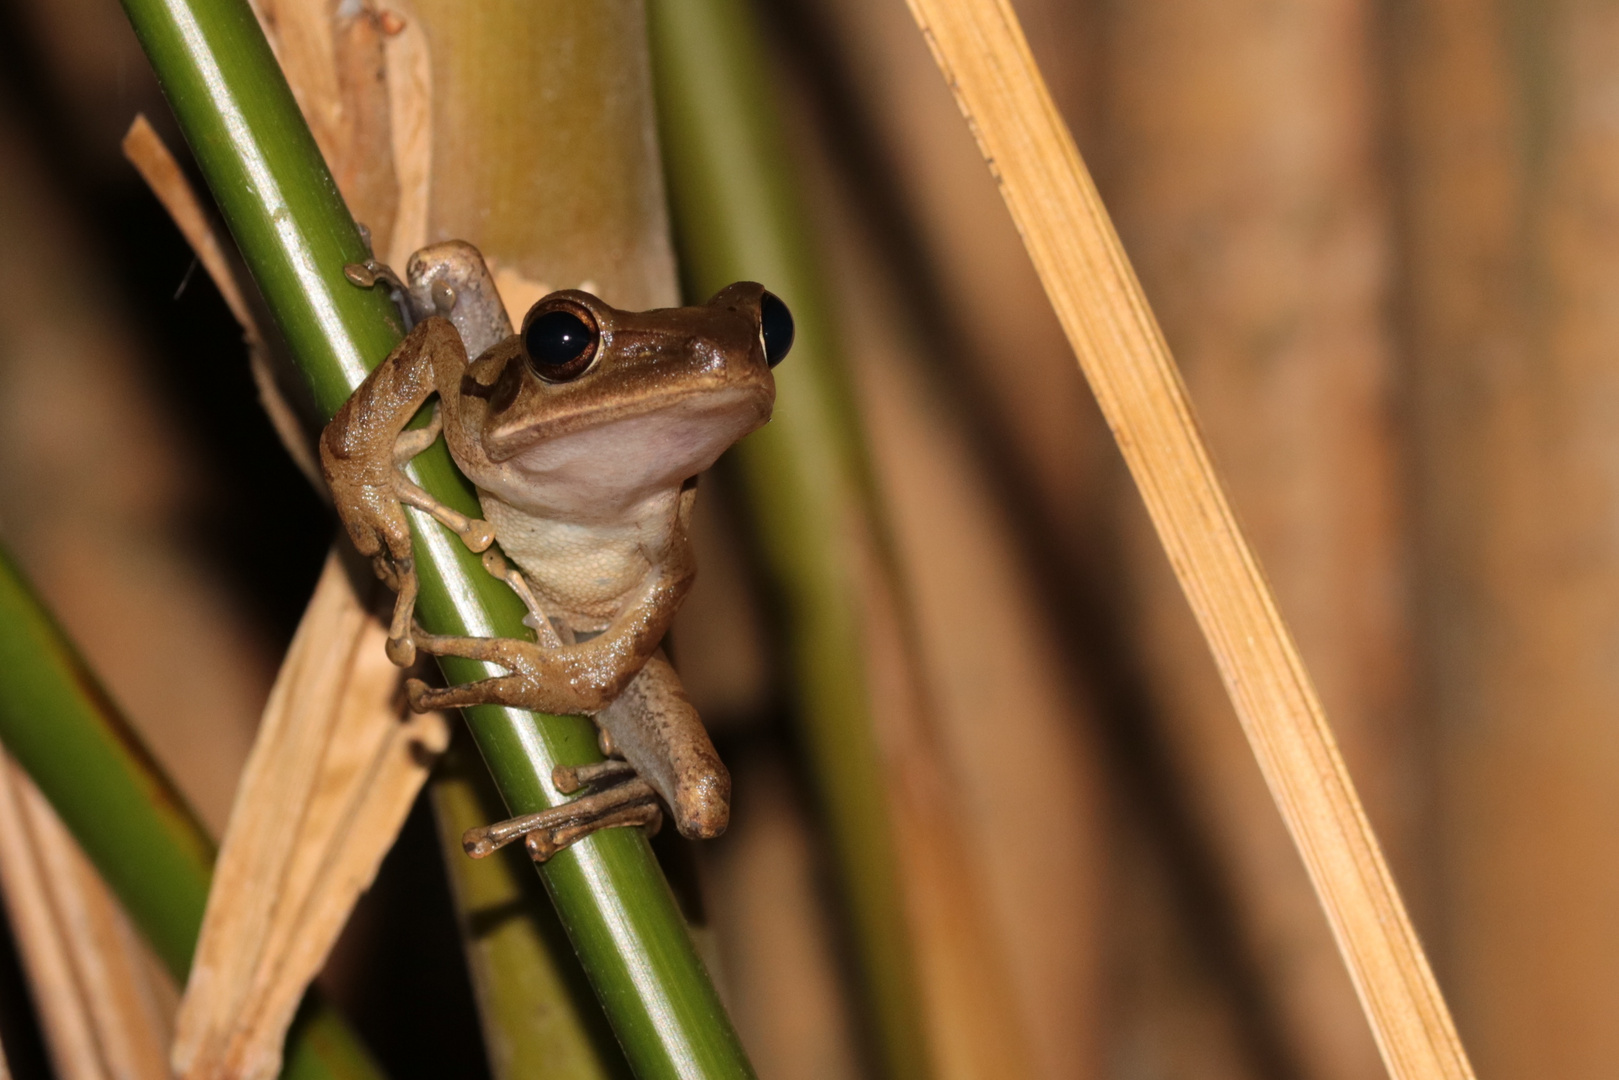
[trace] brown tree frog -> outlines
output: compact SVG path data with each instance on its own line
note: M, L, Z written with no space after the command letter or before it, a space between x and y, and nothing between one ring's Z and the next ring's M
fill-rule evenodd
M700 306L630 313L577 289L554 292L536 302L515 334L477 249L454 241L412 255L404 283L372 262L348 271L362 285L384 276L404 292L419 322L338 411L320 439L321 462L338 511L357 547L398 592L387 651L396 664L409 665L418 651L492 662L509 674L437 690L413 679L406 686L415 710L488 704L593 716L609 761L556 772L552 781L561 793L591 792L547 811L468 832L468 852L480 856L522 835L538 860L601 827L656 823L662 798L683 836L717 836L728 823L730 778L659 645L695 574L688 531L697 475L737 440L769 420L774 400L773 368L792 346L793 321L784 303L756 283L734 283ZM417 579L404 505L425 511L459 536L525 600L536 641L427 634L412 618ZM477 488L484 520L469 519L435 501L401 470L442 431L456 463ZM414 414L436 393L437 411L427 428L406 429Z

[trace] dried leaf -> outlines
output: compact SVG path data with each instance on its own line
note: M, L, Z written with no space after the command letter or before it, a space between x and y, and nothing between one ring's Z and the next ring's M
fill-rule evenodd
M0 760L0 886L57 1075L66 1080L166 1080L169 1076L164 1052L174 1008L175 989L144 950L127 917L56 814L25 772L7 756ZM0 1063L0 1080L8 1074Z
M368 887L436 758L448 743L449 721L441 714L408 716L400 692L400 672L389 664L382 649L387 629L360 597L336 552L329 559L274 688L227 827L189 984L182 1002L173 1056L176 1073L187 1078L272 1078L280 1071L282 1041L307 985L317 973L361 892Z

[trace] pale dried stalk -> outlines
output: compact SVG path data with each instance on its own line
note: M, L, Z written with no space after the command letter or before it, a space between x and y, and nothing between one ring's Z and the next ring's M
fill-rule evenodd
M133 927L49 804L20 767L6 755L0 758L0 885L55 1071L64 1080L167 1080L166 1045L175 992L141 950ZM9 1076L0 1058L0 1080Z
M179 1016L173 1055L175 1072L185 1078L272 1078L278 1073L286 1030L310 980L318 971L360 893L369 885L450 731L442 713L406 718L399 674L382 652L387 630L356 593L342 561L334 554L328 562L274 688L240 787L219 858L196 955Z
M1178 372L1095 188L1052 101L1007 0L907 0L995 176L1044 286L1120 447L1215 659L1273 796L1305 862L1390 1072L1400 1080L1465 1080L1472 1071L1334 741L1315 690L1212 466Z

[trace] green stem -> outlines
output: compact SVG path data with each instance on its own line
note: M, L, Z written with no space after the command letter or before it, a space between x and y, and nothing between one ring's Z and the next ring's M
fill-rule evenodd
M396 315L383 295L348 284L341 268L366 256L363 243L258 25L244 0L125 0L125 7L237 244L321 410L328 417L401 337ZM632 1067L639 1077L747 1077L750 1068L647 843L638 830L614 829L593 835L544 864L540 873ZM540 716L521 710L481 706L465 710L466 720L507 807L514 815L538 811L562 801L548 781L555 766L599 760L592 724L584 718ZM423 625L439 634L525 638L521 602L449 533L425 518L413 517L421 591L418 610ZM414 476L435 498L477 515L476 497L440 442L414 462ZM450 682L469 682L501 673L487 664L446 658L441 665Z
M823 281L807 231L808 214L795 190L763 60L768 52L745 0L649 0L649 18L670 198L684 276L691 296L702 298L738 278L762 281L789 304L799 328L793 353L777 370L778 398L772 422L738 446L738 457L768 568L787 609L788 640L805 742L832 836L889 1076L914 1077L928 1074L926 1044L881 764L867 687L858 575L850 563L849 536L858 531L881 553L886 535Z
M29 773L171 973L182 983L188 971L202 922L214 859L214 844L55 622L35 598L6 552L0 550L0 727L0 741ZM312 995L288 1041L284 1075L302 1080L380 1080L381 1074L340 1018Z
M606 1080L626 1074L625 1062L587 992L578 992L585 978L569 951L564 934L520 848L514 846L482 860L468 859L460 849L460 838L467 829L486 823L499 812L499 798L469 744L457 739L433 776L430 790L494 1080Z

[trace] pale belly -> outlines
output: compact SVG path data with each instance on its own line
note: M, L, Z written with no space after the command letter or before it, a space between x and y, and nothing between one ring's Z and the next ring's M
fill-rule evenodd
M537 517L515 509L486 492L481 492L484 514L492 526L503 551L521 568L549 617L562 619L578 632L603 630L615 616L642 594L652 572L668 550L673 526L673 504L647 508L647 512L616 522L581 524Z

